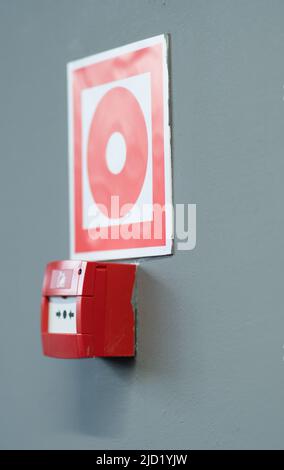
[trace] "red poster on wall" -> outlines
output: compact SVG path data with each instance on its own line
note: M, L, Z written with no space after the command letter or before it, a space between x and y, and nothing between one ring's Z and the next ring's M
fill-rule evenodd
M166 36L161 35L79 60L68 64L69 157L70 226L71 258L98 260L141 257L170 254L172 250L173 227L172 206L172 190L169 107L168 44Z

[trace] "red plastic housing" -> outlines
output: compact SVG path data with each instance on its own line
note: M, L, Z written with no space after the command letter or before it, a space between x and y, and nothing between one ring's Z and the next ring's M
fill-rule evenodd
M43 285L41 311L41 329L43 353L48 356L60 358L74 358L120 356L135 356L135 313L131 302L134 288L136 269L136 265L132 264L102 263L82 261L65 260L51 262L46 267ZM72 296L76 306L75 321L76 333L50 332L50 299L58 298L65 299ZM66 321L62 317L62 322Z

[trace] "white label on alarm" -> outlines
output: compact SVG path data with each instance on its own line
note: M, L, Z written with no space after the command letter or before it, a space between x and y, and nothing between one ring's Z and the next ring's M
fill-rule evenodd
M77 334L76 321L76 297L68 297L64 298L60 297L49 297L49 306L48 329L48 333L67 334Z

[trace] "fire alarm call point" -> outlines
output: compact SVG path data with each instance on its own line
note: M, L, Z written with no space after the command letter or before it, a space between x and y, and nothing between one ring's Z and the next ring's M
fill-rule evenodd
M43 351L45 355L60 358L74 358L115 356L126 357L135 355L135 310L132 303L136 270L136 264L103 263L82 261L65 260L51 262L46 267L43 285L41 311L41 330Z

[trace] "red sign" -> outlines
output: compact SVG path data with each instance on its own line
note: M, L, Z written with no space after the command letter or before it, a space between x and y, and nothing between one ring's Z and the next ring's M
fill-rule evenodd
M68 64L69 114L70 210L71 257L76 258L96 260L137 257L169 254L172 250L171 170L167 50L167 39L164 35L151 38Z

